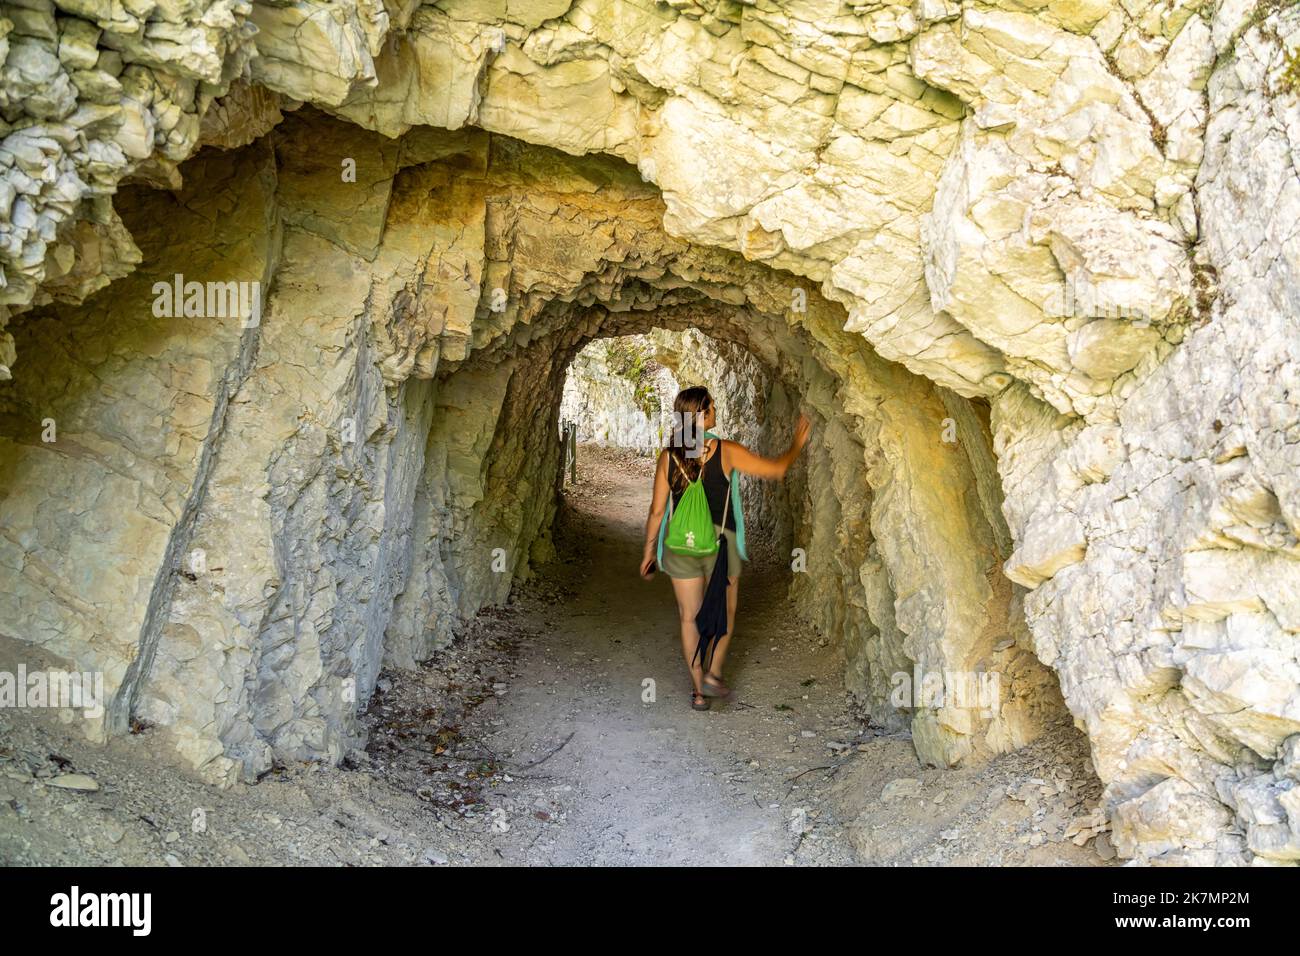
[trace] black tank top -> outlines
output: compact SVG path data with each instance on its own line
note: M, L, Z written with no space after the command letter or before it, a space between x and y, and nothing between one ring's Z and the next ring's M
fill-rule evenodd
M726 529L736 530L734 510L726 506L731 483L722 468L722 448L719 440L713 453L705 462L702 475L702 480L714 524L721 524L725 509L726 513ZM673 503L676 508L685 489L673 492ZM674 470L677 466L670 462L668 466Z

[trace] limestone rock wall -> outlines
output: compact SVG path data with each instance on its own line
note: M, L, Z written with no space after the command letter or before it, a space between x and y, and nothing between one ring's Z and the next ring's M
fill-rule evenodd
M151 253L149 264L83 305L35 315L19 330L31 373L0 393L0 415L4 422L0 474L4 490L0 619L9 633L105 675L105 691L120 703L106 717L122 727L148 665L146 645L155 644L177 578L188 567L194 521L209 484L231 403L250 371L259 331L239 318L155 314L155 279L171 287L175 273L200 274L217 281L271 280L281 259L282 230L274 198L277 180L269 149L264 144L219 162L197 161L189 165L191 190L178 196L135 187L122 199L128 229Z
M575 357L566 377L560 412L561 419L576 424L578 442L636 450L650 455L663 446L671 424L671 402L681 386L670 370L654 361L651 343L645 336L631 336L614 340L600 340L590 343Z
M1146 861L1208 863L1296 861L1300 819L1295 812L1293 757L1297 720L1296 614L1300 575L1297 559L1297 470L1296 264L1300 250L1290 233L1300 186L1292 161L1298 143L1296 96L1281 83L1300 18L1295 9L1252 25L1241 8L1224 5L1210 23L1219 62L1208 84L1209 128L1195 189L1202 242L1195 249L1200 268L1217 276L1216 297L1170 357L1134 389L1113 423L1061 419L1018 388L995 401L996 434L1009 523L1018 545L1006 572L1032 590L1024 603L1038 656L1058 672L1066 699L1089 735L1113 813L1120 852Z
M825 437L781 500L751 499L756 524L784 521L777 535L806 550L810 567L795 589L810 615L857 660L866 641L888 644L890 660L901 665L996 667L993 634L966 602L997 603L986 578L999 559L985 512L969 511L970 522L941 529L930 496L949 486L976 502L976 483L967 455L909 460L937 442L946 407L931 384L850 345L840 309L808 289L805 309L791 312L792 277L665 234L659 193L616 160L580 160L478 133L411 133L398 143L302 109L286 118L266 139L229 155L210 151L183 169L198 189L234 155L258 169L269 193L240 207L275 211L260 230L277 255L260 314L228 359L222 414L206 420L190 499L152 553L148 600L126 601L119 633L135 636L97 662L123 671L110 712L163 727L183 754L213 780L255 777L279 760L336 759L355 741L355 713L368 697L381 662L410 665L448 635L455 622L504 596L546 554L559 474L558 437L533 423L558 420L564 370L589 340L614 335L705 328L729 367L716 386L757 429L747 441L772 454L802 408L827 425ZM913 714L922 751L937 763L953 763L1032 736L1035 721L1014 707L972 721L958 708ZM35 590L50 583L23 554L60 543L36 499L28 538L14 541L13 590L30 592L41 617L17 606L8 625L20 636L32 621L77 613ZM866 524L902 528L871 584L878 627L858 579ZM890 672L875 664L856 669L854 681L886 722L912 714L887 701ZM670 339L658 332L657 353L688 376L698 375L699 350L673 351ZM927 593L964 618L946 624L918 597L889 619L902 588ZM19 319L20 331L84 322L81 314L47 309ZM148 284L171 261L160 253L166 236L150 239L137 281ZM11 384L20 427L31 427L36 407L23 380ZM60 447L16 447L15 477ZM138 286L119 283L89 300L111 311ZM115 563L127 547L115 538L98 544L92 566ZM71 630L60 647L71 660L87 660L80 631ZM736 370L761 368L781 390L739 381ZM970 554L969 567L939 559L952 546ZM142 375L155 360L143 357L117 374ZM344 158L356 161L356 181L335 172ZM858 509L856 525L845 522L840 500ZM201 255L186 267L206 276ZM213 323L218 337L239 323Z
M109 195L123 176L175 177L175 162L199 144L200 118L220 99L214 142L273 119L281 106L308 100L393 137L419 125L455 128L470 125L575 152L606 152L632 161L663 190L668 230L815 279L880 353L965 394L993 394L1014 374L1056 403L1091 407L1113 379L1177 331L1192 282L1187 260L1189 195L1205 121L1204 78L1214 58L1201 3L1011 5L935 2L850 9L835 1L663 4L639 0L493 7L466 0L389 8L360 0L280 5L225 2L161 12L169 27L141 30L141 19L99 10L91 2L28 0L37 10L12 20L12 125L58 132L72 144L66 189L23 194L13 234L23 240L21 275L7 300L23 306L48 277L45 252L63 222L84 218L86 202ZM1091 311L1116 302L1151 310L1151 328L1096 326ZM124 88L76 87L77 68L94 73L102 54L110 82L114 68L134 80ZM1050 318L1064 276L1078 287L1087 315ZM1032 233L1021 247L1006 230L1032 211ZM251 97L235 80L243 74L282 98ZM1124 256L1098 246L1107 230L1127 237ZM1006 192L967 196L972 220L956 201L972 188ZM1034 198L1051 176L1058 194ZM1005 262L992 273L973 262ZM104 133L102 148L83 129ZM1068 182L1085 187L1070 199Z

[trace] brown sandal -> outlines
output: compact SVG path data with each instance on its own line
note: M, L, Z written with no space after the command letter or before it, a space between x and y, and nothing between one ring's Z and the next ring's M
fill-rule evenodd
M691 709L699 711L706 711L710 709L711 703L707 697L699 692L692 692Z
M704 696L724 699L730 697L732 692L731 688L724 683L720 678L716 678L711 675L706 673L701 680L701 685Z

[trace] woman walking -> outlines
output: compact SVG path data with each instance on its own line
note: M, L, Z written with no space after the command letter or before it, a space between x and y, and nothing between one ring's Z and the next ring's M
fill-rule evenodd
M801 415L788 451L776 459L756 455L739 443L717 438L708 432L716 423L715 406L706 387L692 387L681 391L674 400L675 426L670 445L659 455L645 532L645 547L639 573L647 580L652 579L656 563L671 577L679 613L682 649L693 683L692 709L709 710L711 697L726 698L731 692L722 679L722 670L734 624L741 560L744 556L743 519L736 520L740 502L736 472L770 480L781 480L808 440L809 422ZM706 586L715 562L723 556L722 544L714 554L694 555L663 548L663 532L668 523L668 503L671 496L674 509L690 486L698 480L702 484L714 526L714 534L725 537L727 568L726 606L727 632L717 638L708 656L699 654L700 634L695 620L705 599Z

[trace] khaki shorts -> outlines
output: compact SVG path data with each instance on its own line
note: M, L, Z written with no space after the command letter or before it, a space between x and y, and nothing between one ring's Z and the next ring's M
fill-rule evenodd
M706 556L693 556L678 554L670 550L665 543L662 556L662 570L674 579L710 578L718 554ZM741 570L741 562L734 531L727 528L725 532L728 550L728 578L739 577ZM714 524L715 533L723 531L720 525Z

